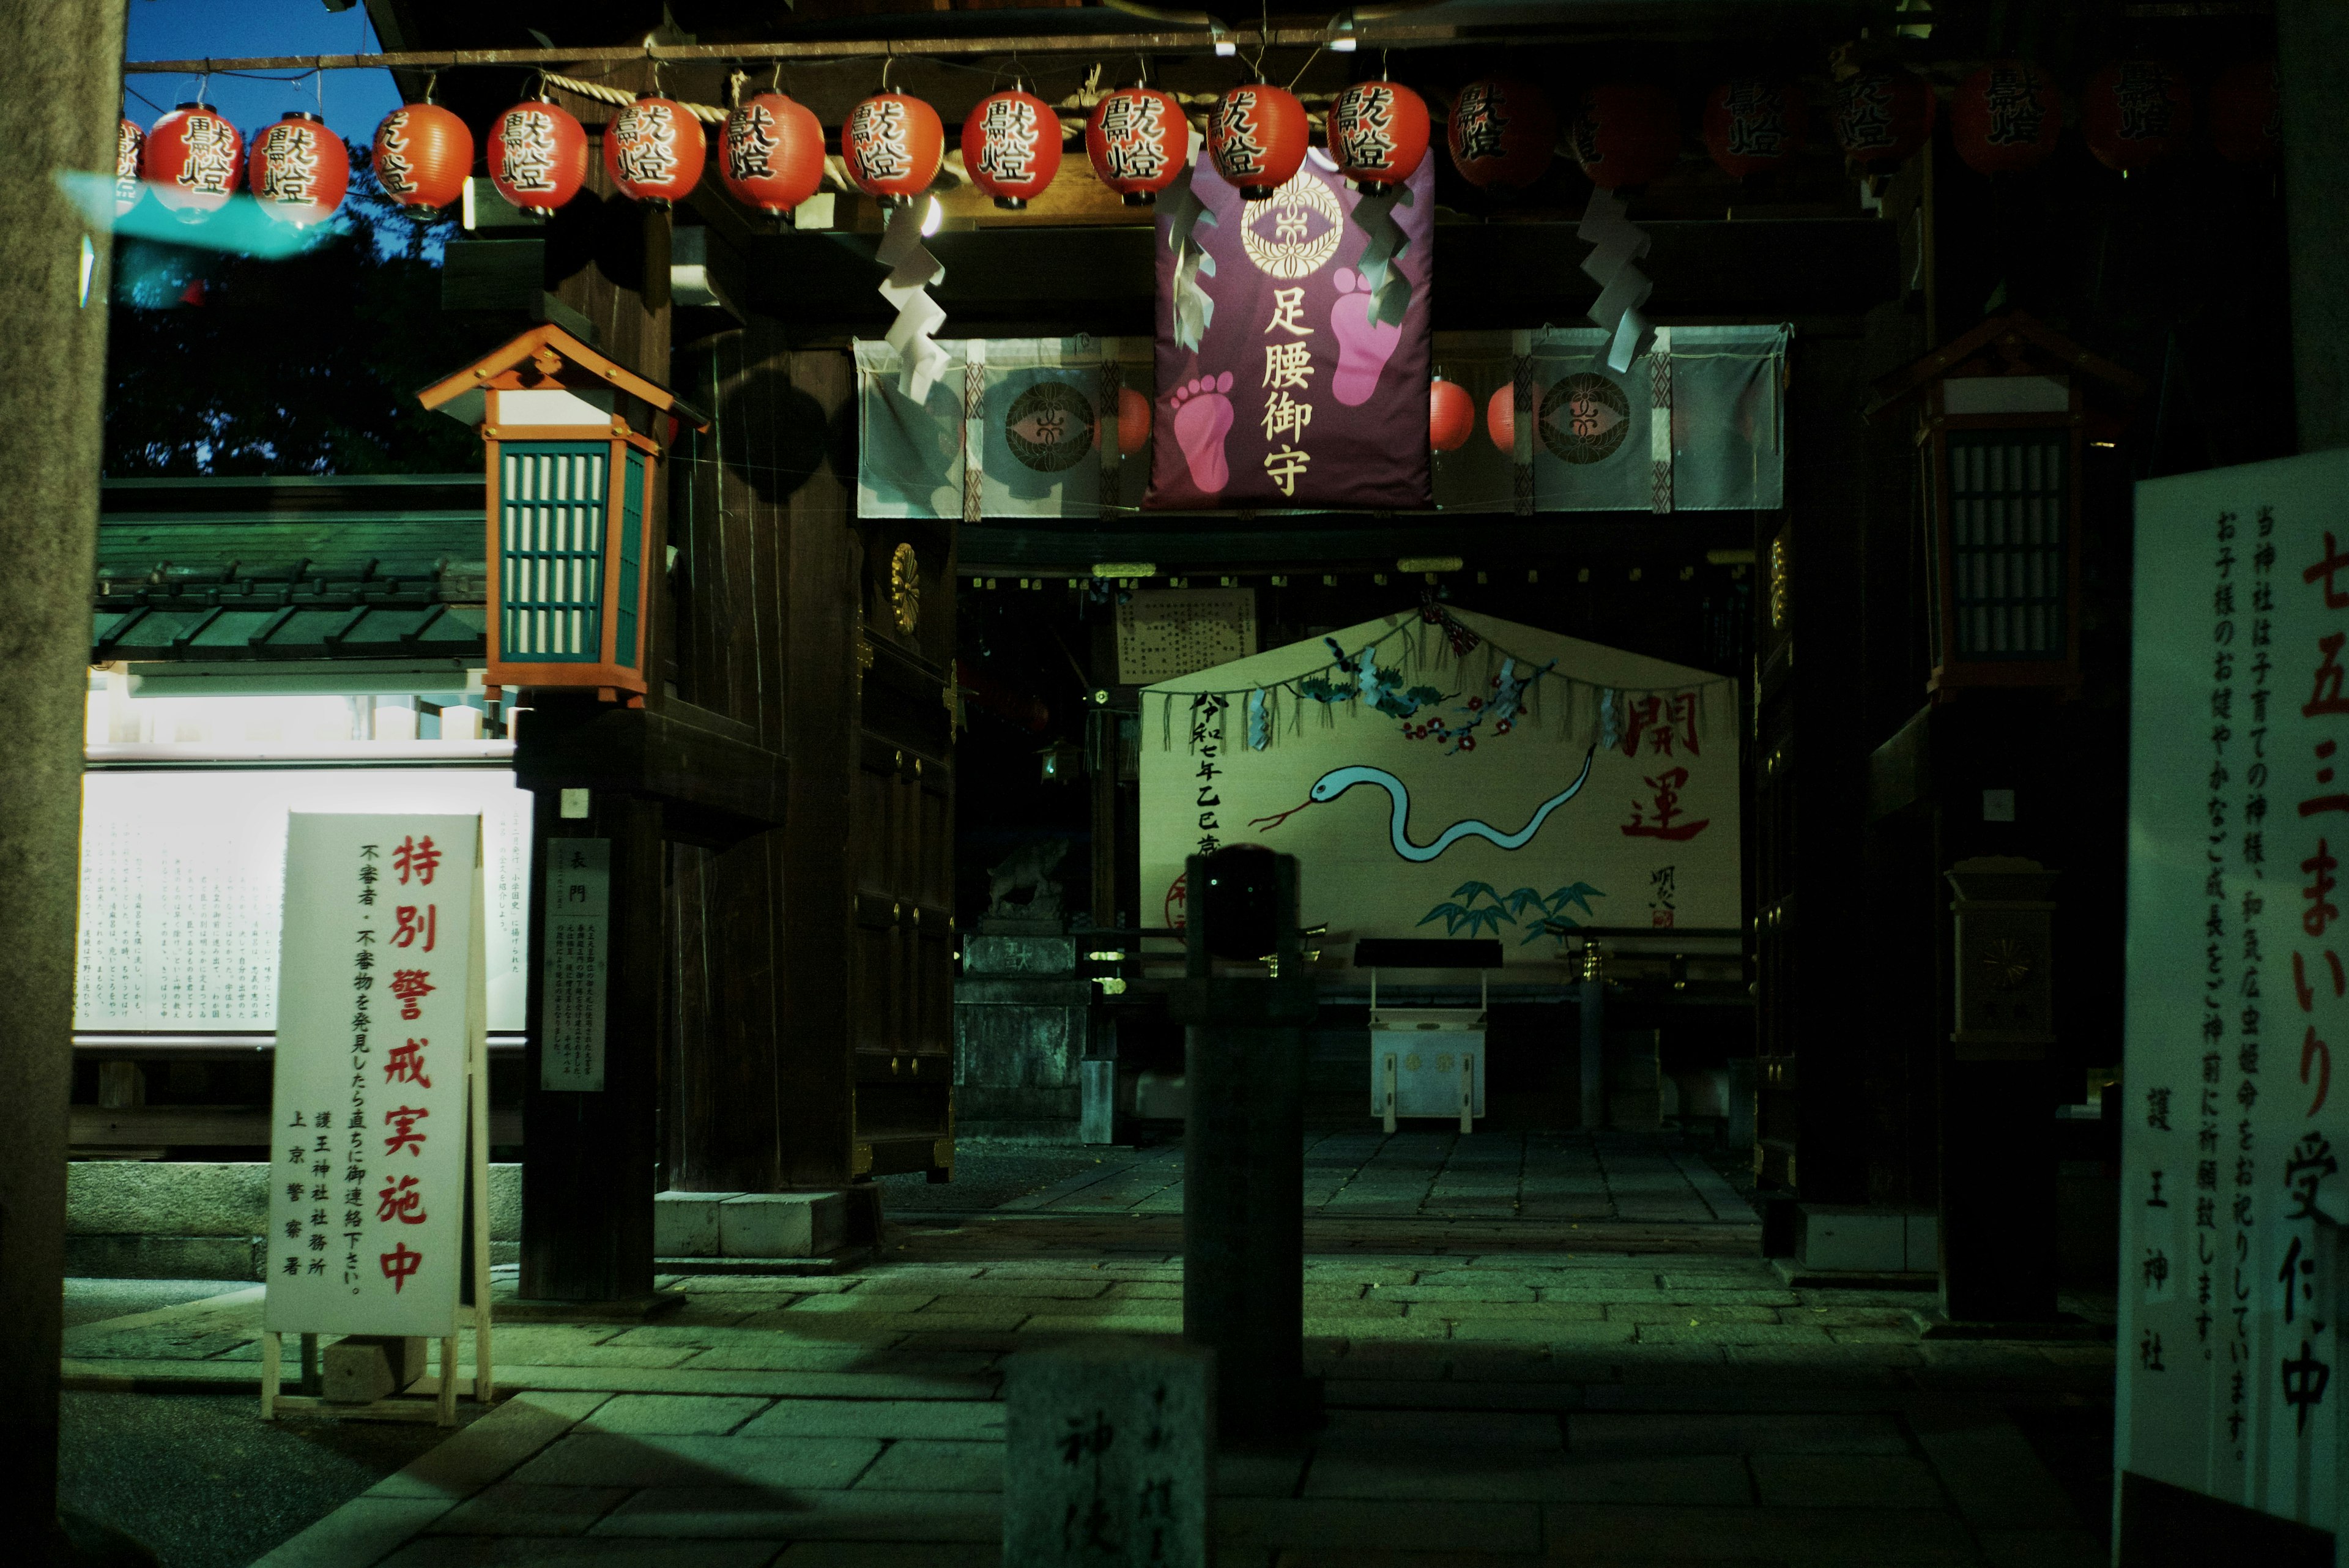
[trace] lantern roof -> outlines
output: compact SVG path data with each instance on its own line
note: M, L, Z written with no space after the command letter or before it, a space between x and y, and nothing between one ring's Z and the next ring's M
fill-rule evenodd
M709 429L709 418L664 388L618 364L551 323L540 324L417 394L425 410L437 410L474 427L486 421L486 390L586 389L606 387L643 401L657 413L672 413L698 431Z
M1879 419L1924 394L1931 386L1953 379L1989 376L2078 376L2085 392L2101 384L2107 401L2127 407L2143 394L2145 385L2138 376L2093 353L2023 311L2015 310L1989 317L1966 332L1873 383L1866 418Z

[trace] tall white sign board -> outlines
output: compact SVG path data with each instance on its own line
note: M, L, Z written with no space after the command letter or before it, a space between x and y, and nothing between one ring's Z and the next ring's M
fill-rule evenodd
M2336 452L2141 483L2137 498L2120 1314L2116 1469L2330 1531L2340 1516L2341 1414L2349 1382L2337 1377L2341 1291L2329 1221L2349 1216L2349 1080L2333 1096L2335 1067L2349 1075L2349 452Z
M478 816L293 814L288 829L274 1068L265 1330L441 1337L455 1335L468 1228L463 1224L473 1104L467 1088L485 1053Z

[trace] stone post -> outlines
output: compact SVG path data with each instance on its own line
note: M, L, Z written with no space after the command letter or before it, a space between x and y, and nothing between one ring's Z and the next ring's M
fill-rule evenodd
M0 0L0 275L9 283L0 317L0 953L6 953L6 983L0 986L0 1517L38 1530L55 1517L65 1189L78 898L81 753L100 465L109 272L107 236L90 234L52 179L58 171L111 171L124 21L124 0Z

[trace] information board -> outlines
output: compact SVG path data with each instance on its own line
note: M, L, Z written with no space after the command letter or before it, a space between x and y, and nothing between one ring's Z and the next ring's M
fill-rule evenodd
M469 1127L468 1075L482 1043L479 949L479 818L465 816L294 814L289 820L274 1060L265 1330L441 1337L455 1334L461 1276Z
M1146 684L1176 678L1255 654L1257 650L1254 589L1137 590L1125 596L1117 609L1119 680L1126 684Z
M280 906L288 814L294 812L417 810L481 816L484 831L485 944L490 1029L517 1033L524 1027L531 798L503 768L107 769L85 774L76 1029L88 1031L268 1032L275 1027Z
M550 839L545 915L544 993L542 1011L542 1089L559 1091L602 1091L604 1085L607 963L610 840L604 838L564 838Z
M2338 1520L2339 1416L2336 1250L2323 1232L2344 1214L2343 1102L2331 1099L2332 1044L2349 1046L2349 889L2341 874L2349 836L2349 452L2338 452L2149 482L2137 487L2131 775L2116 1469L2326 1530Z

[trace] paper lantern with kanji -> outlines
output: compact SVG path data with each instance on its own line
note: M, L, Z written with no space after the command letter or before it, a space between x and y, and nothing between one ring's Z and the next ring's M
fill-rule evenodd
M1496 77L1470 83L1460 90L1453 104L1447 135L1448 149L1456 170L1474 185L1505 191L1524 190L1547 170L1553 155L1557 133L1556 116L1545 95L1528 83Z
M340 139L328 130L318 115L293 110L257 135L252 149L249 182L266 217L300 228L324 222L336 211L348 187L348 154Z
M1244 201L1262 201L1294 176L1302 163L1309 140L1309 123L1302 104L1286 90L1262 82L1235 87L1225 93L1208 118L1208 148L1218 173L1239 190Z
M1735 180L1776 169L1802 147L1808 112L1802 94L1793 85L1747 77L1717 86L1708 97L1702 129L1706 150L1717 166Z
M544 100L525 100L508 109L492 123L488 140L487 162L490 181L502 198L523 212L546 216L574 198L584 183L588 167L587 136L576 119L561 107Z
M1863 168L1886 170L1903 162L1926 142L1933 125L1937 103L1930 87L1906 69L1894 68L1860 73L1842 82L1837 90L1835 125L1837 142L1846 157Z
M117 153L113 193L115 216L119 218L128 213L141 195L140 167L146 135L135 123L125 118L119 120Z
M2155 163L2183 150L2193 125L2191 94L2182 72L2166 61L2137 59L2115 62L2091 78L2083 93L2083 134L2093 154L2107 167L2126 172Z
M966 172L975 186L992 198L998 208L1019 211L1050 186L1061 161L1061 128L1056 112L1044 100L1019 89L991 94L976 104L963 124L960 148Z
M1982 174L2013 173L2038 165L2053 152L2064 122L2054 83L2042 68L2027 61L1997 61L1972 73L1959 85L1951 99L1951 135L1958 155L1971 168Z
M706 140L698 119L681 103L646 93L622 109L604 130L604 161L607 174L622 193L639 202L664 207L688 197L698 182L706 159Z
M1107 187L1119 192L1126 205L1152 205L1156 193L1171 185L1187 165L1190 154L1189 126L1179 104L1170 94L1140 85L1115 89L1099 99L1087 123L1086 140L1087 154L1097 177Z
M418 217L428 218L460 199L473 161L472 137L463 120L449 109L430 103L415 103L397 109L379 124L374 140L374 170L378 183L386 194Z
M742 100L730 112L724 127L719 171L724 187L743 204L775 215L790 211L815 194L824 172L824 139L821 123L811 109L781 93L762 92Z
M2281 154L2281 99L2274 60L2240 63L2222 72L2212 86L2209 101L2210 128L2218 152L2227 161L2244 164L2272 161Z
M1431 119L1425 102L1413 89L1396 82L1379 80L1351 84L1335 95L1325 119L1325 137L1340 175L1362 189L1391 188L1411 178L1425 157L1431 136Z
M936 110L926 101L892 90L865 99L852 109L842 132L842 156L849 178L860 190L888 205L906 205L935 181L943 159L943 128Z
M1598 85L1586 92L1572 129L1573 150L1585 175L1601 189L1611 190L1644 185L1670 171L1678 158L1681 144L1678 111L1669 93L1651 83Z
M197 103L183 103L158 119L147 134L141 160L141 173L159 202L184 222L193 222L225 206L241 182L243 164L243 140L232 123L216 112Z
M1456 451L1470 440L1476 423L1474 400L1461 385L1437 378L1431 382L1430 419L1430 445L1434 451Z

